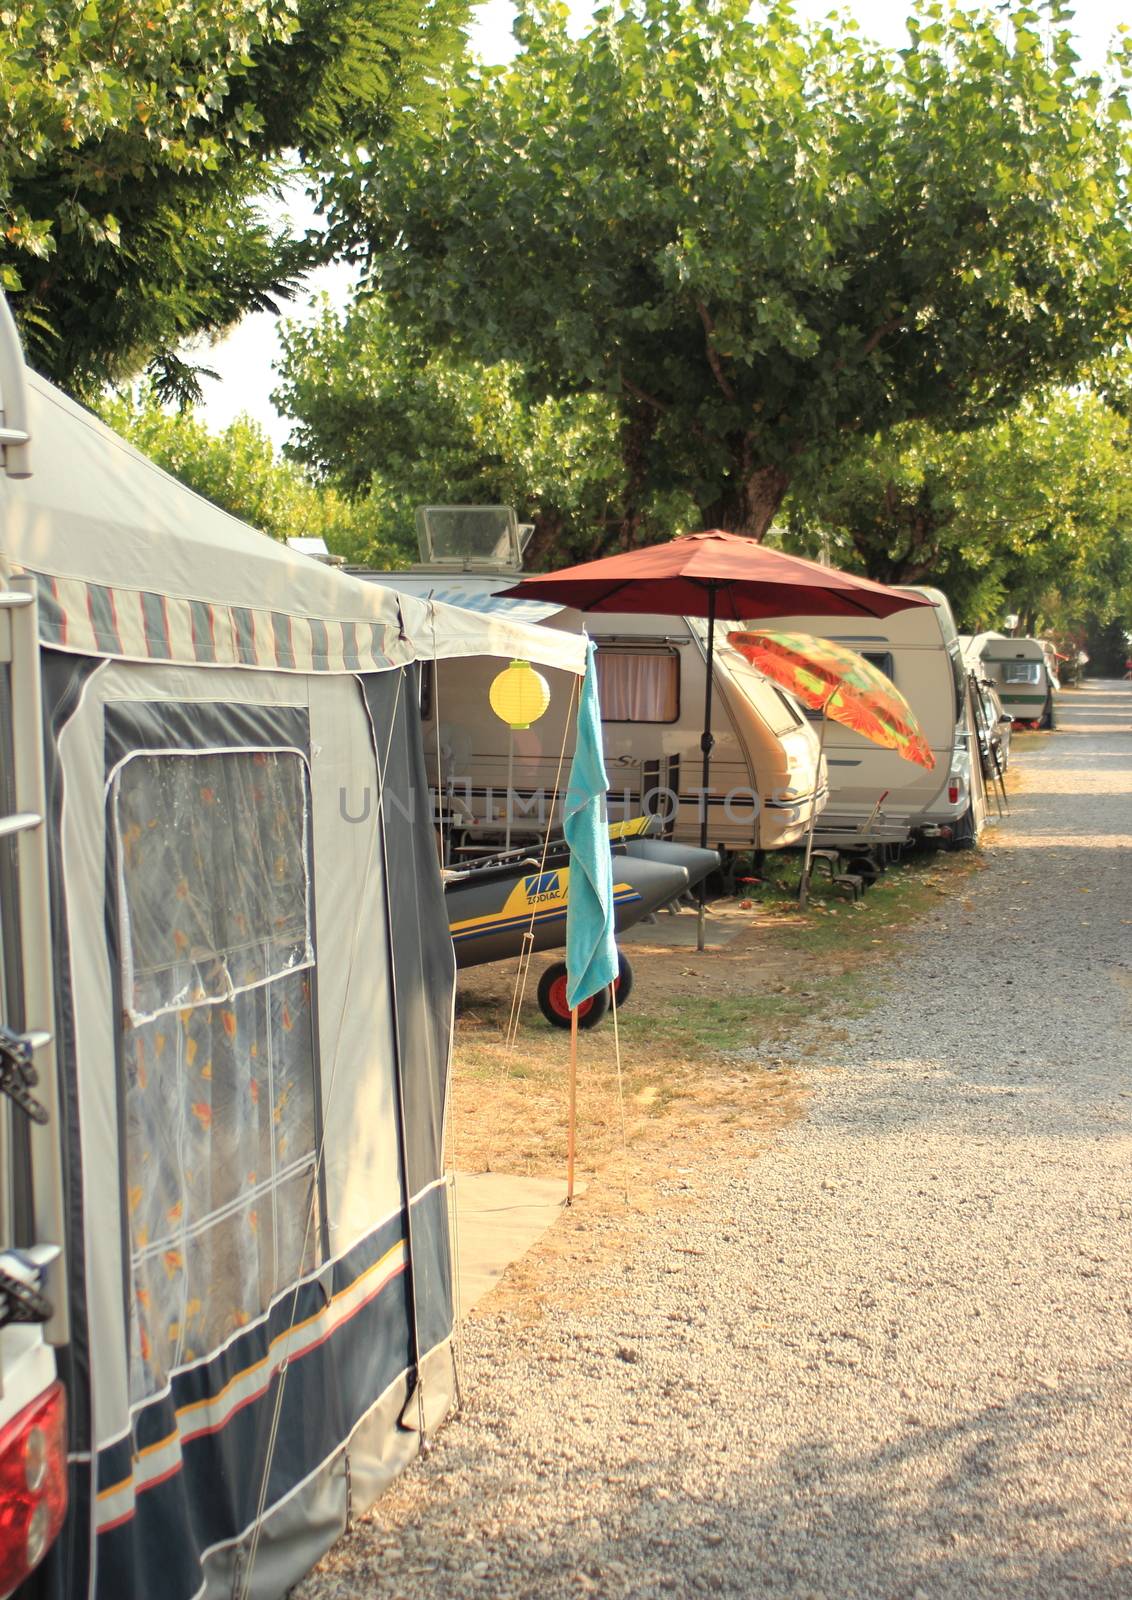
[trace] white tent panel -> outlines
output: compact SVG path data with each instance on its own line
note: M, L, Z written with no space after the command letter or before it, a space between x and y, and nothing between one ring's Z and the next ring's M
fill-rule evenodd
M585 642L496 615L482 619L460 609L396 594L295 553L200 498L37 375L27 374L33 476L18 481L0 475L0 561L42 576L47 643L81 653L219 666L230 664L300 672L378 670L421 659L474 655L519 657L582 674L585 666Z

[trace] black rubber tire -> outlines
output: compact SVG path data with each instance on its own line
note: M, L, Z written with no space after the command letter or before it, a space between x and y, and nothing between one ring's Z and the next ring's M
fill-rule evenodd
M866 888L870 887L879 879L882 869L871 856L857 854L849 857L847 869L850 873L861 877Z
M618 951L618 977L616 983L616 1003L619 1010L626 1004L632 992L634 981L634 975L632 966L628 959L622 952Z
M565 1000L566 965L563 960L552 964L544 972L539 982L537 994L539 1006L546 1020L554 1026L565 1029L570 1027L571 1019ZM582 1003L578 1009L578 1029L587 1029L596 1026L607 1012L610 1002L608 989L603 989Z

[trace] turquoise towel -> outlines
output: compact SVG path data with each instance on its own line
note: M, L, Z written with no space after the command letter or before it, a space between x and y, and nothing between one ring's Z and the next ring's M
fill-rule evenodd
M565 800L564 831L570 854L566 938L567 1002L572 1009L614 981L619 967L614 935L613 875L606 802L608 781L604 763L594 644L590 643L578 711L576 743Z

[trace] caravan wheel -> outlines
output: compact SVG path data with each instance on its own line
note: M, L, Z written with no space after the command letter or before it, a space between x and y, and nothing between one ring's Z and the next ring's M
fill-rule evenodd
M538 1002L544 1016L552 1025L562 1028L570 1028L570 1011L567 1001L567 978L565 961L554 962L545 970L538 985ZM592 1028L602 1019L609 1007L609 990L601 990L578 1006L578 1025L580 1029Z
M616 1004L619 1009L623 1007L628 1000L633 988L634 976L632 967L628 959L622 952L618 951L618 975L614 985Z

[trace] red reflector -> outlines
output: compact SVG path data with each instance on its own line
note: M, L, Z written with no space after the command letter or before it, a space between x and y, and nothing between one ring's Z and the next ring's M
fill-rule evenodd
M0 1430L0 1600L5 1600L40 1561L60 1530L67 1508L66 1400L62 1384L57 1381Z
M949 784L948 793L949 802L953 804L958 802L960 795L960 786L956 783Z

